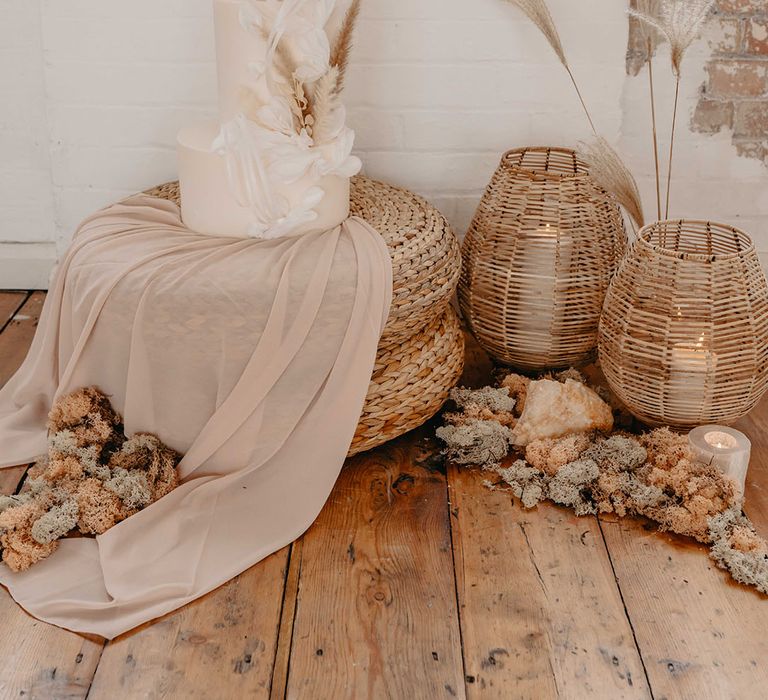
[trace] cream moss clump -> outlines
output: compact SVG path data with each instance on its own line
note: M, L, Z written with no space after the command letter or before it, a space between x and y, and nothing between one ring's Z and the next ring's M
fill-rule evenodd
M590 459L580 459L563 466L549 481L547 490L549 498L556 503L572 507L577 515L583 515L595 513L596 507L589 497L587 488L599 477L600 472L597 463Z
M609 465L620 471L633 470L638 468L644 464L647 458L647 451L638 440L621 434L616 434L604 439L598 439L583 453L585 458L592 459L602 464Z
M475 404L482 408L487 408L495 413L506 412L510 413L514 410L515 404L514 398L510 397L508 389L502 388L485 387L476 390L463 388L454 388L451 392L450 397L461 408Z
M31 534L34 540L42 544L48 544L63 537L76 527L79 513L77 501L70 499L58 505L54 506L33 523L31 530Z
M177 465L181 457L153 435L139 434L127 439L123 432L122 420L113 410L106 396L93 387L79 390L58 400L49 417L48 453L30 468L21 493L14 496L0 496L0 553L3 562L15 571L23 571L55 551L59 539L77 529L83 534L99 534L165 495L178 484Z

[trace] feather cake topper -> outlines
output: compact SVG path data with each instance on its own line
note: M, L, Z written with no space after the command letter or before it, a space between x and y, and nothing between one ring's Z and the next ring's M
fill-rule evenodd
M327 176L349 177L360 171L360 160L351 154L355 134L346 126L346 113L340 97L351 48L354 28L360 7L360 0L352 0L339 33L332 46L326 28L336 7L336 0L241 0L240 25L266 47L264 60L250 65L251 82L241 87L240 113L222 126L214 147L226 160L230 184L240 204L253 212L251 236L270 238L285 235L316 218L315 209L325 195L319 180ZM280 191L282 187L302 183L303 193L289 201Z

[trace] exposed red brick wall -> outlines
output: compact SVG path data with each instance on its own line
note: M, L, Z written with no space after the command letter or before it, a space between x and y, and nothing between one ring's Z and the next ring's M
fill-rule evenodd
M725 128L733 131L733 142L739 154L760 159L768 164L768 0L718 0L707 29L713 54L706 67L708 79L701 87L701 96L691 122L693 130L705 133L715 133ZM630 35L627 58L627 72L635 76L646 61L646 49L639 44L635 20L631 20Z

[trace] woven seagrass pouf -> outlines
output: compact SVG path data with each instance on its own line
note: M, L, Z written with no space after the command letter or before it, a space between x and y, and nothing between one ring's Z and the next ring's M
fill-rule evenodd
M390 315L381 339L371 382L361 417L350 450L350 455L371 449L423 424L439 411L462 372L464 360L464 340L458 317L449 303L457 285L461 267L460 246L445 218L429 203L409 191L359 176L352 179L351 194L351 214L361 217L382 235L390 251L393 269L393 297ZM178 182L170 182L147 191L151 195L179 202Z
M374 371L359 424L350 449L350 455L370 449L423 424L438 412L447 399L450 390L460 378L464 364L464 338L458 316L450 304L438 319L403 343L384 344L379 346Z

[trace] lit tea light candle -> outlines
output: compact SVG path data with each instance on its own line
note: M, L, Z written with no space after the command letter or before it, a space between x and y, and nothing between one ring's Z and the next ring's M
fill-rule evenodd
M717 364L716 354L709 349L702 334L696 343L682 343L676 344L671 348L669 384L671 391L669 398L669 402L678 408L696 411L705 401L710 387L710 379L713 375Z
M713 425L704 425L696 428L689 433L689 444L695 458L699 462L713 465L735 482L738 496L743 499L747 471L749 464L751 448L751 443L747 436L736 430L728 427Z
M519 282L520 297L523 301L524 317L519 320L518 328L530 350L546 354L550 351L552 342L552 329L558 322L559 316L565 312L561 309L557 309L557 288L558 282L565 284L570 275L573 253L573 237L568 233L563 233L556 224L542 222L535 231L531 231L520 256L519 264L514 273Z

